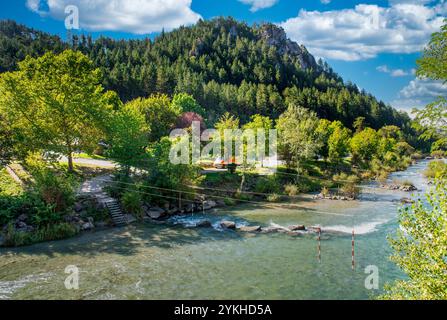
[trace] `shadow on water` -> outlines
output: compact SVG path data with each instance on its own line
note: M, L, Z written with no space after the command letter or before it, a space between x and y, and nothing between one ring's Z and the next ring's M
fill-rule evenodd
M180 226L173 226L169 225L163 226L147 224L136 224L122 228L108 229L82 234L72 238L63 240L35 244L27 247L11 248L0 248L0 255L22 255L54 257L58 255L78 255L88 257L93 257L100 254L116 254L124 256L131 256L137 254L141 248L154 247L168 249L180 246L198 244L211 241L230 240L236 240L244 238L241 234L233 231L220 232L213 229L187 228Z

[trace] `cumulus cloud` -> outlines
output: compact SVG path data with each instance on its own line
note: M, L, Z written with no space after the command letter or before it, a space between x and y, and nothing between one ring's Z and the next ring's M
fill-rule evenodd
M192 0L116 0L112 1L106 0L27 0L27 7L31 10L43 16L49 16L58 20L64 20L66 16L65 9L68 5L73 5L79 8L80 27L90 31L116 31L143 34L161 31L163 29L170 30L183 25L189 25L198 21L201 17L191 9L191 4ZM43 6L47 10L42 10Z
M402 69L388 69L390 68L386 65L382 65L376 68L376 70L380 72L389 74L393 77L400 77L409 76L407 75L413 74L414 70L406 71Z
M248 5L251 5L250 11L255 12L259 10L271 7L275 5L279 0L238 0L241 2Z
M434 101L441 96L447 97L447 85L440 81L436 81L428 79L423 79L417 78L412 81L400 91L399 98L391 103L394 107L405 110L411 110L414 108L421 108L429 104Z
M324 11L313 11L301 10L297 17L291 18L280 24L286 31L290 38L307 46L313 54L326 58L349 61L364 60L374 58L381 53L412 53L419 52L428 41L432 33L438 31L443 24L444 16L447 12L447 5L444 1L434 6L423 5L428 1L396 1L391 2L390 7L360 4L351 9Z

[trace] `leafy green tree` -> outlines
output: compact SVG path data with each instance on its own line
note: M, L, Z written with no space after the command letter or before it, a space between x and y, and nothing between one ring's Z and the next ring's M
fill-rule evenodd
M351 132L348 128L344 127L342 123L338 121L334 121L330 126L332 132L328 140L328 148L329 152L328 154L330 161L336 163L340 163L344 157L348 155L349 149L351 136Z
M315 157L321 146L321 140L317 130L319 123L319 121L315 113L301 107L293 105L290 105L286 112L280 116L277 122L277 127L279 135L279 147L280 151L288 163L294 163L300 173L300 165L302 161Z
M191 95L184 93L178 93L180 94L176 94L172 100L172 108L174 109L181 110L182 113L186 113L191 112L198 114L203 117L207 114L205 111L197 102Z
M411 206L403 208L400 215L400 226L395 237L390 239L391 245L395 252L391 259L408 275L408 280L400 280L391 285L386 286L386 292L381 299L406 300L447 300L447 234L446 230L447 222L447 185L445 179L436 182L435 188L426 194L426 201L420 200Z
M17 136L26 141L26 146L31 150L43 150L65 155L68 159L69 172L73 170L73 154L76 150L93 151L102 137L110 109L104 98L103 88L100 84L101 73L86 56L81 53L68 50L58 55L48 53L41 57L36 59L28 57L25 61L19 63L19 71L2 74L0 81L1 92L0 99L0 115L13 125L13 130Z
M176 142L167 137L164 137L149 150L150 154L150 159L147 163L147 171L149 172L146 181L147 185L154 187L163 188L159 190L150 189L145 191L155 194L154 198L162 201L164 196L171 199L175 199L179 197L180 194L183 199L193 199L195 191L194 186L199 184L201 180L200 168L198 166L187 164L173 164L170 159L171 149L174 143Z
M150 142L148 138L150 130L146 123L144 114L137 108L135 108L135 104L127 104L121 109L115 112L111 118L108 127L108 131L107 140L109 147L106 152L107 156L120 164L127 175L129 175L131 167L142 167L144 162L147 158L146 148Z
M431 40L424 50L423 57L417 61L418 65L417 75L420 77L443 81L445 83L447 80L447 23L441 29L441 31L433 34ZM442 96L422 110L415 110L416 114L417 128L424 130L421 137L425 139L430 139L443 140L437 144L442 145L446 144L447 138L447 98Z
M150 128L149 141L152 142L158 142L162 137L169 136L170 130L174 129L175 124L182 111L181 107L172 104L168 96L160 94L158 95L154 95L146 99L140 98L134 100L128 103L129 107L138 110L144 114L148 128Z
M351 140L350 145L351 152L353 156L353 162L364 161L370 161L377 153L378 148L380 139L378 134L375 130L370 128L367 128L355 134Z

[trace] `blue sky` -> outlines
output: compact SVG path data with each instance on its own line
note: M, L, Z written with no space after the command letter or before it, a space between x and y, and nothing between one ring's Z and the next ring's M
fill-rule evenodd
M79 10L80 32L91 34L96 37L102 34L116 38L140 38L183 25L194 24L199 18L208 19L218 16L230 16L248 23L272 22L283 27L289 38L305 45L311 53L326 60L345 80L349 80L388 103L400 109L409 110L414 107L421 107L433 100L438 96L447 94L447 87L438 82L416 78L414 74L417 58L433 32L438 31L447 15L447 0L247 0L116 0L112 2L107 0L26 0L14 1L0 0L1 6L0 19L12 19L31 27L65 37L67 33L64 21L66 17L65 8L69 5L75 5Z

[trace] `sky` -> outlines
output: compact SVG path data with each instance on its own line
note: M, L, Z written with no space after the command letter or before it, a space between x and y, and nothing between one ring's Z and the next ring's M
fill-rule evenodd
M40 0L0 0L0 19L12 19L28 26L66 38L67 34L66 24L67 16L73 16L69 6L76 6L79 12L79 31L94 36L104 35L119 39L140 38L157 35L162 30L168 31L183 25L192 25L200 19L211 19L218 16L231 16L249 24L265 22L271 22L283 27L289 38L306 46L315 57L325 59L345 81L350 81L400 110L410 111L414 108L420 108L431 102L441 95L447 95L447 84L426 79L418 79L415 74L416 62L433 32L439 31L447 14L447 0L244 0Z

